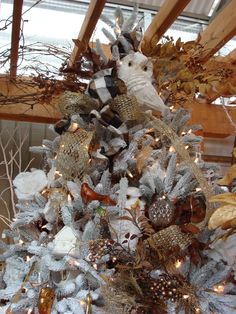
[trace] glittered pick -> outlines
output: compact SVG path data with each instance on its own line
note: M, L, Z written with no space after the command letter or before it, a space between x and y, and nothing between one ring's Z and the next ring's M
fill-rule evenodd
M100 216L104 216L105 212L105 209L103 207L99 206L98 206L96 210L97 212Z

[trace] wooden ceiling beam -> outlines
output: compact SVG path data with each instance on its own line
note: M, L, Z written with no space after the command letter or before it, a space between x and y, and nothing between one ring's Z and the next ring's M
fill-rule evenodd
M229 136L235 132L234 128L231 124L226 115L222 106L213 105L194 102L190 102L187 107L191 112L191 116L190 124L201 124L203 127L203 135L206 137L212 137L221 138ZM30 106L23 103L19 103L12 105L0 105L0 119L46 123L54 123L60 119L61 117L57 104L57 97L53 98L50 103L40 103L31 108ZM37 88L29 87L25 88L19 80L14 84L4 76L0 76L0 92L6 97L18 96L38 92ZM236 108L227 108L233 120L236 121ZM4 96L0 96L0 99Z
M10 78L15 80L17 72L18 52L20 39L20 33L21 21L23 5L23 0L14 0L13 13L12 31L11 38L11 44L10 63Z
M202 157L202 159L206 162L220 163L224 163L231 164L232 160L232 157L228 156L223 156L211 155L207 155L203 154Z
M69 64L70 67L73 67L78 59L82 52L86 51L87 48L91 37L94 30L99 19L106 2L106 0L91 0L84 20L79 34L77 39L75 40L75 44L74 48L70 57Z
M32 86L28 84L31 78L27 77L19 79L17 78L13 81L8 77L4 75L0 75L0 104L3 103L0 106L0 119L20 121L25 121L43 123L53 123L59 120L60 116L59 111L56 104L56 98L51 102L47 104L39 102L33 108L28 104L23 103L23 96L28 95L34 95L41 92L37 87L31 87L35 85L32 80ZM11 105L4 104L7 97L14 99Z
M229 41L232 37L236 35L236 0L231 0L218 14L211 22L208 26L200 35L200 41L199 43L203 48L193 54L202 62L205 62L212 56Z
M228 62L233 63L231 64L235 64L236 62L236 48L230 52L226 57Z
M235 128L230 122L225 112L223 107L221 105L217 105L206 103L200 103L196 101L193 101L186 104L186 109L189 109L191 115L190 124L200 124L203 128L204 137L209 137L222 138L226 137L235 133ZM235 123L236 121L236 107L230 107L226 109Z
M141 46L142 52L147 55L150 55L152 50L156 45L161 38L176 19L181 13L190 1L191 0L166 0L161 7L159 11L153 19L151 23L145 33L144 36Z

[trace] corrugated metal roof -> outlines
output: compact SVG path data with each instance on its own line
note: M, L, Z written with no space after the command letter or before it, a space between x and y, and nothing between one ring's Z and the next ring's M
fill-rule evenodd
M184 13L191 14L195 14L204 17L206 17L210 16L211 9L214 4L215 1L219 2L216 0L191 0L191 1L186 8L185 7ZM127 0L123 1L120 1L123 5L124 4L131 5L136 3L140 5L140 7L142 7L149 8L153 10L157 10L161 7L165 0ZM116 1L118 3L119 1Z

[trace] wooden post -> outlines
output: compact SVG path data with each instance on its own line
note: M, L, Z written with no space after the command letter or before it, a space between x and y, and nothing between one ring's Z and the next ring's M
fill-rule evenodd
M17 69L18 53L20 37L20 29L22 12L23 4L23 0L14 0L13 15L12 29L11 40L11 45L10 64L10 79L16 79Z

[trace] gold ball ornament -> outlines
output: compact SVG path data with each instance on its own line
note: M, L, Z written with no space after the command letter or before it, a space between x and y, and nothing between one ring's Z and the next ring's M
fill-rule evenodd
M175 209L172 203L166 198L159 197L154 200L154 201L150 206L148 210L149 218L153 224L157 227L165 227L169 225L173 220L175 213Z

